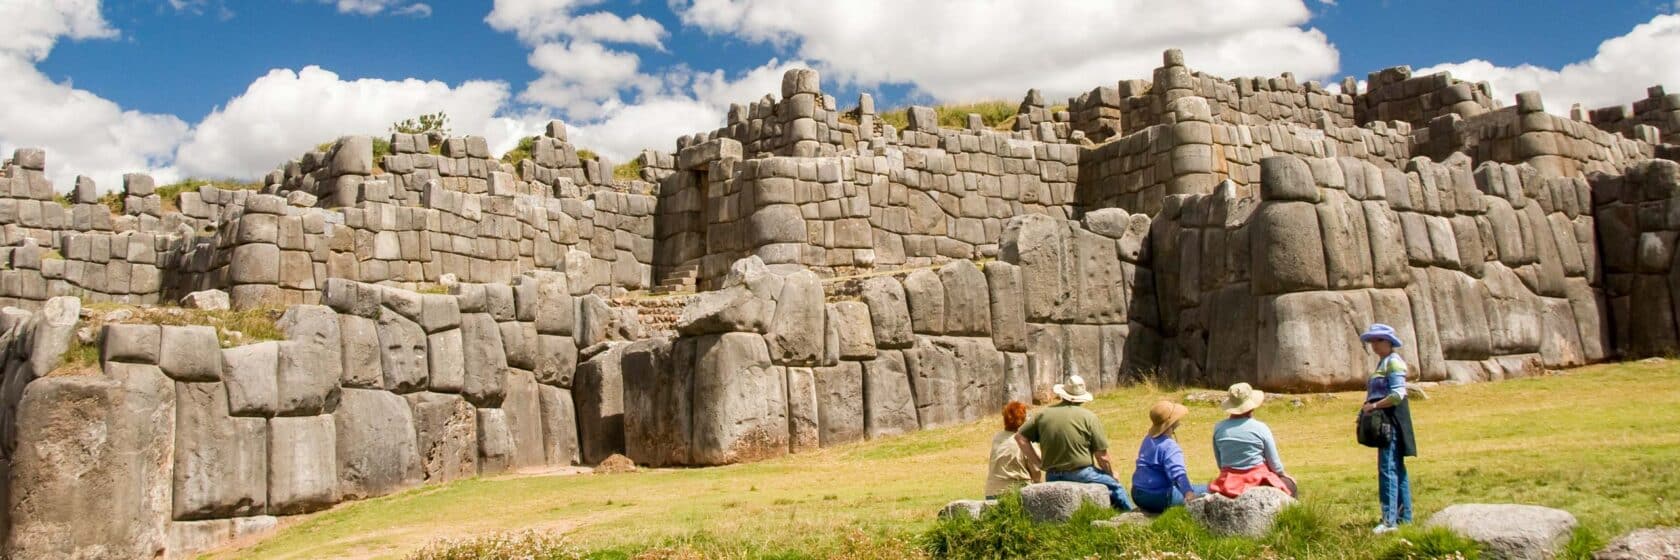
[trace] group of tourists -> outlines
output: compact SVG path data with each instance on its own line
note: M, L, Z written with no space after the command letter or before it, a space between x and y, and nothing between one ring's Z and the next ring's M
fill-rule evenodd
M1213 426L1212 451L1220 473L1205 486L1191 483L1184 453L1174 434L1190 410L1182 404L1163 400L1149 408L1150 427L1138 448L1130 494L1118 479L1109 451L1109 443L1098 416L1081 405L1094 399L1079 375L1051 388L1060 401L1029 418L1025 404L1011 401L1003 409L1004 430L994 435L985 490L988 500L1038 480L1103 484L1109 489L1112 508L1158 513L1214 493L1235 499L1251 488L1267 486L1298 497L1300 492L1294 478L1287 474L1276 440L1268 425L1253 416L1265 399L1265 393L1241 382L1230 386L1221 407L1227 416ZM1357 419L1357 438L1361 444L1378 449L1378 491L1383 521L1373 530L1379 534L1394 531L1399 524L1412 521L1410 488L1404 458L1416 455L1406 388L1407 365L1396 351L1403 344L1392 327L1375 323L1359 337L1379 359L1368 380L1366 394Z

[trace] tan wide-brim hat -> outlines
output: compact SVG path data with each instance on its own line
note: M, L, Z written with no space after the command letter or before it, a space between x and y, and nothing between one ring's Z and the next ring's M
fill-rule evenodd
M1087 391L1085 383L1080 375L1071 375L1066 384L1057 384L1052 387L1053 393L1063 401L1075 403L1084 403L1092 401L1094 396Z
M1149 414L1152 424L1148 437L1156 437L1164 434L1171 430L1178 422L1188 414L1189 409L1183 405L1165 400L1161 400L1151 407Z
M1254 410L1262 404L1265 396L1264 392L1254 389L1248 383L1238 383L1231 386L1228 390L1228 395L1221 405L1228 414L1235 415L1245 414Z

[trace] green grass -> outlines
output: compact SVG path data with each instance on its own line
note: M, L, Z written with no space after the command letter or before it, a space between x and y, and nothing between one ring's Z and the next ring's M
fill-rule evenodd
M1275 397L1259 412L1278 436L1284 461L1301 483L1306 503L1282 517L1274 534L1259 540L1213 538L1178 513L1169 513L1150 525L1101 532L1082 524L1037 527L1012 516L962 529L960 522L937 522L934 515L948 500L980 497L989 437L998 427L990 420L749 464L705 469L658 469L611 476L533 476L467 480L345 505L300 521L250 548L223 553L230 558L404 557L437 538L467 539L527 529L564 535L567 545L590 551L590 558L782 558L915 557L939 550L965 557L979 546L1037 550L1058 534L1091 542L1055 550L1132 556L1152 551L1193 553L1202 558L1425 558L1474 553L1457 537L1410 527L1390 537L1368 535L1378 519L1373 451L1355 444L1352 432L1358 394L1342 393L1331 399ZM1413 404L1422 455L1409 462L1419 521L1450 503L1536 503L1569 510L1583 523L1569 558L1633 528L1680 524L1680 432L1672 428L1680 419L1680 361L1602 365L1548 377L1429 390L1431 398ZM1185 392L1142 385L1104 394L1090 406L1102 419L1124 465L1129 462L1135 443L1147 427L1146 410L1157 398L1181 398ZM1210 405L1196 405L1180 430L1194 479L1205 482L1216 473L1207 442L1219 412Z
M531 152L534 148L536 137L532 136L528 136L520 139L516 147L510 150L501 157L501 161L509 164L516 165L520 162L531 157Z
M640 180L640 173L643 168L643 163L638 159L633 159L628 162L614 166L612 171L614 179L633 180Z
M594 161L599 160L599 155L592 151L587 149L577 149L577 155L580 161Z
M161 197L165 211L179 211L179 199L181 194L190 191L196 191L203 186L211 186L225 190L260 190L263 186L260 181L242 181L230 179L216 180L197 178L189 178L179 182L157 187L155 193Z
M225 336L225 331L236 331L242 334L238 344L246 344L270 340L281 340L286 337L276 324L284 310L277 307L262 307L239 310L203 310L164 306L142 307L105 303L84 303L84 307L92 312L92 318L82 320L78 325L78 330L84 327L90 328L97 333L106 322L103 318L112 311L127 310L131 313L128 317L112 322L125 324L194 325L209 325L217 328L218 340L225 348L236 344ZM51 373L57 375L73 375L91 373L97 370L100 356L99 341L85 343L73 336L61 366Z

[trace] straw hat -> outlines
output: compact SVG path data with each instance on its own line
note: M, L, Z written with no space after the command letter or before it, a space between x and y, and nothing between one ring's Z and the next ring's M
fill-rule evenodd
M1189 412L1188 408L1180 404L1166 400L1160 400L1149 409L1149 416L1153 424L1148 434L1149 437L1156 437L1164 434L1171 430Z
M1265 396L1263 392L1252 388L1248 383L1238 383L1231 386L1228 390L1228 395L1221 405L1228 414L1235 415L1245 414L1258 408L1264 400Z
M1077 375L1071 375L1066 384L1057 384L1052 387L1052 391L1063 401L1075 403L1084 403L1089 402L1093 399L1093 395L1088 392L1081 376Z
M1403 345L1396 332L1391 326L1380 323L1374 323L1365 332L1360 335L1360 340L1367 343L1376 340L1386 340L1395 348L1399 348Z

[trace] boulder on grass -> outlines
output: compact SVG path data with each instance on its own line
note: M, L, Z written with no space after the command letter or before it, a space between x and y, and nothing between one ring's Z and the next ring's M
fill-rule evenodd
M952 501L942 508L939 514L940 519L965 517L978 520L986 510L996 506L997 500L979 500L964 499Z
M1271 530L1277 513L1298 502L1280 489L1268 487L1256 487L1246 491L1234 500L1218 493L1209 493L1185 505L1191 518L1217 536L1244 536L1254 538L1262 537Z
M1067 522L1085 501L1104 507L1110 507L1111 499L1107 487L1099 484L1068 482L1048 482L1046 483L1028 485L1021 490L1021 497L1024 508L1032 519L1039 522Z
M1594 554L1594 560L1643 560L1680 559L1680 527L1638 529L1612 540L1604 549Z
M1483 556L1491 560L1548 560L1555 557L1570 539L1577 522L1573 515L1565 511L1540 506L1508 504L1460 504L1447 507L1429 518L1425 525L1433 527L1443 527L1477 542L1483 549Z

